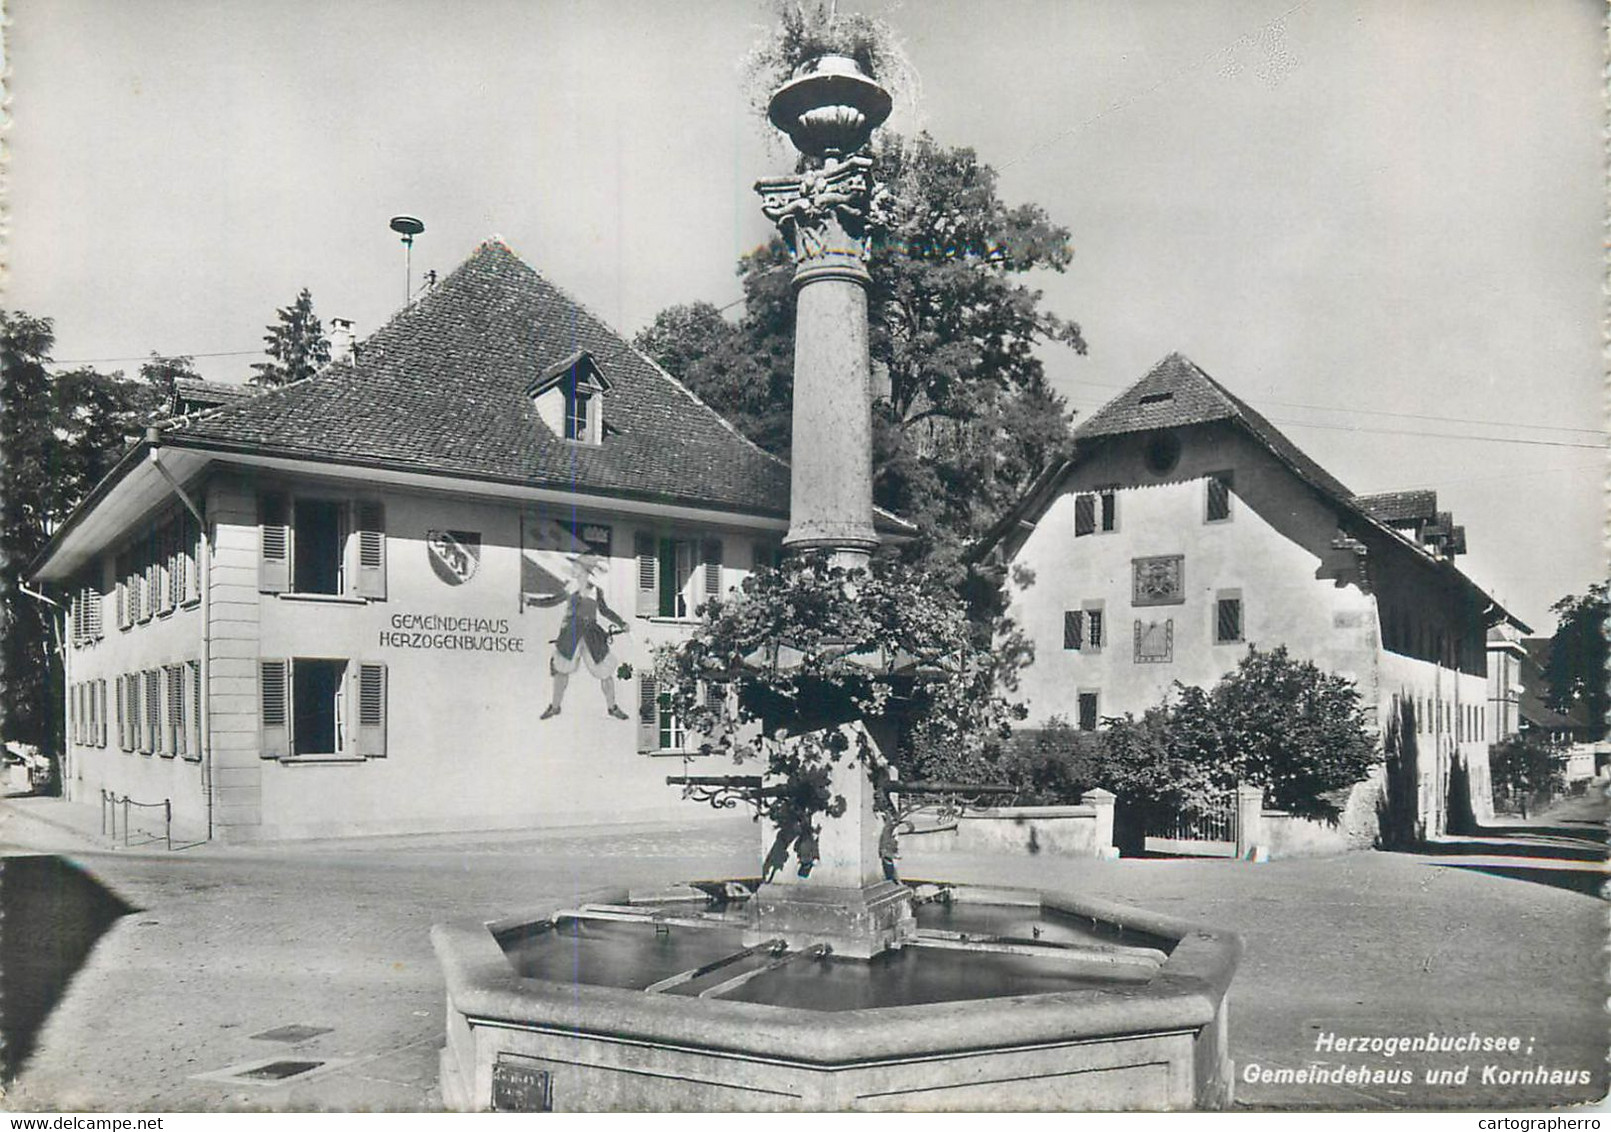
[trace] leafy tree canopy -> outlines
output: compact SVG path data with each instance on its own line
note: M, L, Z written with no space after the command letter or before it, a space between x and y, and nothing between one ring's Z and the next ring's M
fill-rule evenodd
M875 501L913 520L921 534L906 556L940 570L953 583L960 580L959 553L1003 512L1041 471L1067 453L1070 413L1046 379L1036 346L1056 341L1083 353L1086 346L1078 326L1043 309L1041 293L1022 280L1031 270L1065 271L1073 256L1068 229L1054 224L1038 204L1009 205L999 198L996 173L970 149L942 147L926 135L908 141L887 133L874 145L880 177L892 195L892 222L875 240L869 307L874 386L883 390L874 407ZM636 344L765 449L787 458L792 397L794 305L789 254L781 239L739 260L746 309L736 322L704 302L669 308L638 336Z
M140 381L83 367L51 375L48 369L54 338L51 320L0 310L0 480L0 737L37 744L47 751L57 750L60 666L45 605L23 592L24 574L55 528L120 459L127 445L167 403L174 379L196 376L189 359L154 357L142 366Z
M303 288L291 306L278 310L278 322L269 325L265 337L265 352L271 360L251 366L256 372L251 383L261 387L273 387L304 379L313 375L330 360L330 346L320 321L314 311L312 298L308 288Z
M1584 595L1568 595L1550 607L1559 619L1544 672L1547 706L1564 713L1579 705L1584 707L1593 727L1593 738L1598 739L1605 735L1607 715L1611 707L1611 699L1608 695L1608 668L1607 615L1611 608L1607 581L1591 584Z

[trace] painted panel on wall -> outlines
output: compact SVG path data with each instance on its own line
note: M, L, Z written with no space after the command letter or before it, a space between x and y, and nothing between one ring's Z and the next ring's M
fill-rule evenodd
M521 609L555 612L547 615L555 620L549 662L552 685L551 699L538 720L549 720L562 712L571 676L584 667L599 682L607 715L621 721L629 717L616 700L616 677L629 678L633 670L616 655L614 638L629 631L628 621L615 611L607 595L612 528L604 524L530 515L522 517Z

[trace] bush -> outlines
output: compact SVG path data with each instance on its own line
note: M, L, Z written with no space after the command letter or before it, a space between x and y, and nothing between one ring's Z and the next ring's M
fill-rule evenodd
M1264 653L1254 648L1211 690L1177 684L1171 698L1141 714L1106 719L1100 732L1076 732L1056 718L1029 741L1012 743L996 765L1007 781L1043 803L1071 803L1093 785L1111 790L1128 806L1147 813L1205 814L1240 782L1264 786L1268 803L1298 815L1335 820L1339 812L1337 792L1361 780L1381 757L1365 727L1358 691L1350 680L1320 671L1312 662L1293 661L1283 647Z
M817 812L840 813L845 802L829 790L829 767L853 757L877 783L893 767L904 780L940 775L978 782L989 778L986 740L999 741L1014 710L998 690L1011 681L1001 671L1010 656L981 645L960 601L937 581L894 560L875 558L865 570L836 567L825 552L789 556L777 569L754 572L735 593L700 607L700 623L682 645L665 647L657 655L657 675L691 734L705 735L704 753L725 754L738 764L756 762L782 784L767 806L773 821L806 829ZM854 720L878 727L894 724L894 742L875 749L864 739L854 751L837 726Z

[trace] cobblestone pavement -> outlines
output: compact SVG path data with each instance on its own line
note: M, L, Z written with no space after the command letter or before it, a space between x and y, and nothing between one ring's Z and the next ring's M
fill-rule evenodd
M753 873L758 836L749 821L724 817L682 827L371 839L261 847L204 846L178 852L108 849L93 828L95 814L49 799L13 799L0 804L0 849L66 855L136 908L102 938L46 1023L4 1102L12 1110L433 1110L444 991L427 935L431 923L464 915L488 919L550 908L581 891L612 885L648 888L685 879ZM1250 1107L1527 1107L1588 1099L1605 1092L1606 1017L1602 1005L1606 904L1537 864L1509 871L1484 865L1491 856L1509 863L1504 839L1572 836L1589 845L1607 807L1599 793L1521 830L1497 830L1479 853L1377 854L1253 864L1222 861L1107 861L908 852L903 874L1078 890L1232 928L1243 935L1247 951L1231 992L1231 1051L1240 1072L1342 1066L1411 1069L1415 1080L1403 1085L1264 1083L1238 1078L1237 1104ZM1464 1035L1471 1032L1528 1038L1534 1052L1496 1060L1478 1055L1340 1056L1315 1052L1317 1036ZM334 1068L306 1079L259 1085L199 1078L203 1074L273 1057L329 1061ZM1591 1086L1482 1085L1480 1073L1488 1065L1590 1070ZM1463 1085L1428 1085L1424 1070L1470 1064L1473 1076ZM326 1031L289 1044L257 1036L294 1024Z

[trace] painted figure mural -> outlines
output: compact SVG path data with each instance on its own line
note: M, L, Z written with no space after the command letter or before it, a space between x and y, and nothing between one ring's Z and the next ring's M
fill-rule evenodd
M621 721L630 718L617 704L615 677L621 665L612 643L617 635L630 632L628 622L611 608L605 596L610 546L609 526L530 517L525 520L522 541L521 609L565 607L555 636L549 663L553 695L538 718L545 721L560 714L571 676L583 665L599 682L608 715Z

